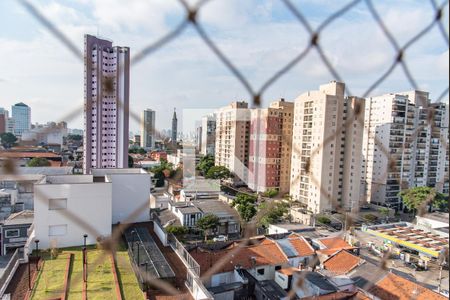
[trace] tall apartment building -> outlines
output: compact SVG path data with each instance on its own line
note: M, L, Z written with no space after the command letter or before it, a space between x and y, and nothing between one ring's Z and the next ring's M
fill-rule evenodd
M141 147L146 149L146 150L155 148L155 124L156 114L155 110L147 109L142 112L141 117L141 128L140 143Z
M250 111L248 108L248 103L243 101L244 102L234 102L227 106L216 111L216 132L215 155L215 165L224 166L237 175L242 180L247 182L248 178L249 141L250 125Z
M9 116L8 111L1 107L0 108L0 134L7 132L7 124L8 118Z
M14 120L14 133L15 135L20 137L24 131L30 130L31 126L31 109L29 106L22 102L21 102L12 106L12 117Z
M202 130L202 126L200 125L198 125L195 130L195 147L198 152L202 151L201 150L202 144L202 136L203 138Z
M201 144L201 148L200 153L203 155L214 155L215 153L216 131L216 118L215 114L209 114L211 115L204 116L202 119L201 123L202 131Z
M92 168L122 168L127 167L128 160L129 128L129 71L130 51L128 47L112 46L112 42L89 35L85 35L84 56L85 61L84 84L85 92L84 115L84 147L83 168L85 173L89 174Z
M271 103L267 109L251 109L250 128L249 155L249 172L248 187L255 191L263 192L269 189L276 189L283 193L289 192L290 185L290 181L292 146L292 135L294 112L294 103L285 101L283 99Z
M291 171L290 194L294 199L303 203L308 209L314 213L333 210L340 207L349 210L359 207L361 182L360 178L362 154L362 134L364 103L364 99L352 97L344 98L345 84L338 82L332 82L321 86L318 91L311 91L301 95L295 100L292 151Z
M448 134L448 106L441 103L431 104L428 93L421 91L412 91L410 92L388 94L370 98L366 104L363 149L365 158L363 176L365 188L366 201L378 203L385 203L398 209L402 207L400 198L397 194L403 189L418 186L435 186L439 192L444 190L445 165L448 160L446 153Z

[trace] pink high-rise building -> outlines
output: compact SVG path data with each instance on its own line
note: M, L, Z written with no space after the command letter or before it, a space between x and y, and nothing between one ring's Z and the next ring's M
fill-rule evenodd
M85 35L85 48L84 52L85 66L84 76L85 80L84 127L84 153L83 168L85 174L89 174L92 168L126 168L128 163L129 101L129 70L130 52L128 47L112 46L112 42L89 35Z

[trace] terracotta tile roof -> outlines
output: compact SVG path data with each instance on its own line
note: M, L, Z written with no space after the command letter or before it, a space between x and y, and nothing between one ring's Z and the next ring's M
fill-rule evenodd
M319 241L328 249L334 249L336 248L341 249L345 249L354 248L340 237L332 237L330 238L320 239Z
M61 156L51 152L26 152L6 151L0 151L0 157L3 158L61 158Z
M439 300L448 299L448 298L408 280L392 273L389 273L382 279L376 283L373 287L369 289L369 293L370 293L379 298L384 299L409 300L409 299L424 300Z
M310 244L301 236L298 236L294 238L289 237L288 239L290 243L295 249L299 255L300 256L309 256L314 255L314 250Z
M362 261L360 258L352 254L345 250L341 250L323 262L324 269L329 271L336 275L341 275L346 274L352 270L359 265Z
M203 274L213 266L216 268L213 273L214 274L233 271L235 266L239 265L247 270L254 266L273 265L281 265L287 263L288 261L286 257L275 242L268 239L264 239L260 242L252 245L242 246L237 243L231 245L227 248L219 250L209 250L197 247L190 251L190 253L200 266L201 274ZM254 264L252 261L251 257L255 257Z

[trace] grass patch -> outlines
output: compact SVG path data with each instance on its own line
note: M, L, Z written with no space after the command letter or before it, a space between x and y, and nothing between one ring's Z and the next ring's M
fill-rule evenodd
M112 267L109 255L108 253L101 250L93 250L88 252L88 268L87 291L87 298L90 300L117 299L115 292L114 279L112 272Z
M137 299L142 300L144 299L143 293L139 287L137 278L132 268L130 260L127 251L118 251L116 254L116 263L118 274L119 283L121 288L124 299L129 300L133 300Z
M63 253L52 259L49 254L44 256L45 263L38 277L35 289L33 293L32 299L46 299L59 297L63 291L64 287L65 271L69 254L70 253Z

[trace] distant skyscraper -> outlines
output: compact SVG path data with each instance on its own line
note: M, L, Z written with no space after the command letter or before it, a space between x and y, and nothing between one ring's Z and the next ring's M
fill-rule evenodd
M128 47L112 46L112 42L89 35L85 35L85 48L84 52L85 62L85 81L84 86L85 90L84 139L84 156L83 167L84 171L87 175L92 168L126 168L128 163L129 125L129 69L130 51Z
M141 117L141 147L147 149L153 149L155 146L155 111L154 111L150 109L147 109L142 112Z
M200 151L202 155L213 155L213 157L215 152L216 132L216 118L215 114L211 114L202 118L202 125L201 123L202 129L201 147Z
M14 120L15 125L14 130L14 134L17 136L21 136L23 132L29 130L31 127L31 108L27 105L22 102L13 105L12 108L12 117Z
M177 131L177 121L176 110L174 107L174 111L172 121L172 129L171 133L172 143L176 143L177 139L178 132Z

